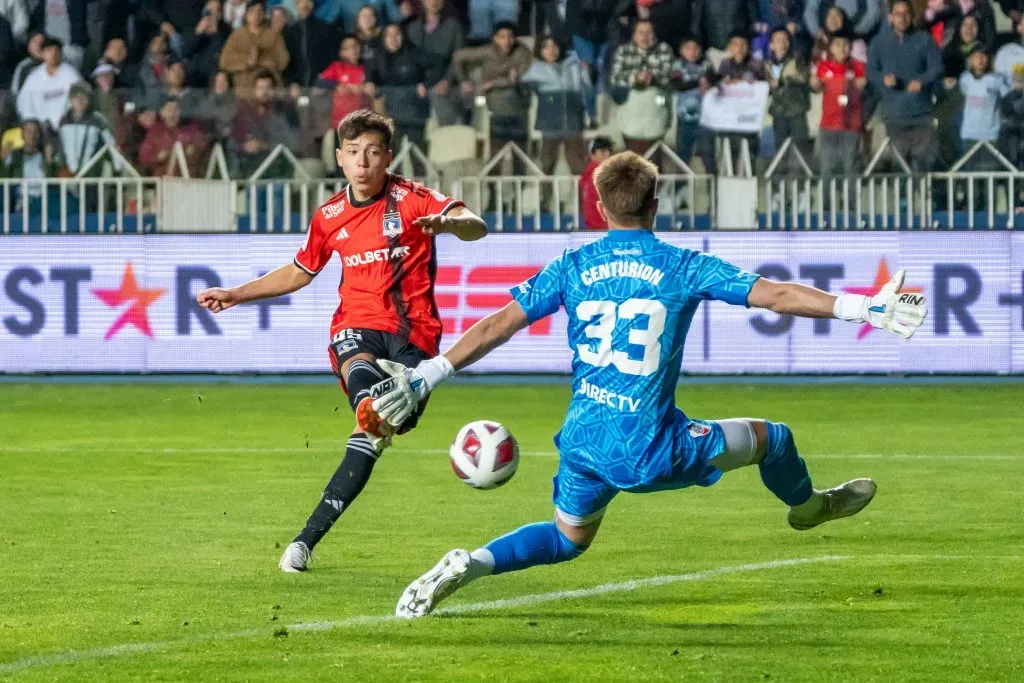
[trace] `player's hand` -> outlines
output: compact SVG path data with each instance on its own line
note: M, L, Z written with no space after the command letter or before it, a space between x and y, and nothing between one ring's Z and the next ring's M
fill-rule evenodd
M440 214L432 214L414 219L413 224L421 228L424 234L430 236L441 233L446 231L452 220L452 218L448 216Z
M837 298L835 310L836 317L856 322L868 322L874 327L888 331L908 340L921 325L927 316L926 298L922 294L900 293L905 277L905 270L899 270L892 279L875 296L842 295Z
M428 392L422 377L416 371L396 362L378 358L377 363L390 377L372 386L370 392L374 409L380 418L395 428L399 428L415 410L419 402Z
M240 303L233 289L221 288L210 288L200 292L197 296L197 303L201 306L217 313L232 307Z

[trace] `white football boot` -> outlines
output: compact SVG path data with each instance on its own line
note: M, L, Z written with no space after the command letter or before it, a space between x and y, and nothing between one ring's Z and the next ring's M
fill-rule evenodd
M409 585L403 593L396 607L395 616L400 619L412 619L425 616L432 612L439 603L461 587L469 569L471 560L469 552L462 549L455 549L447 553L436 566Z
M279 562L279 566L281 570L287 573L297 573L307 571L307 566L311 559L311 552L304 542L299 541L289 544L285 550Z
M794 508L790 508L788 519L789 525L796 530L807 530L826 522L854 515L866 507L871 502L878 488L873 480L866 478L860 478L852 480L841 485L821 492L823 498L822 505L816 513L801 515Z

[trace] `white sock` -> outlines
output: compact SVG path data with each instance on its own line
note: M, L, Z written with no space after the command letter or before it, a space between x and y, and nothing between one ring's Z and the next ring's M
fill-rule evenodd
M824 504L824 494L820 491L813 488L812 494L808 500L801 504L791 508L794 512L803 517L811 517L817 515L822 511Z
M478 548L470 553L471 560L468 571L463 580L463 584L466 584L484 576L490 575L493 570L495 561L491 552L485 548Z

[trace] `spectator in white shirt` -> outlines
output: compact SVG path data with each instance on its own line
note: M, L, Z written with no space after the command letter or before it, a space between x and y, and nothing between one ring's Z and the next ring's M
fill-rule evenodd
M62 44L54 38L47 38L43 45L44 62L29 75L19 91L17 99L17 109L21 120L36 119L54 130L58 127L61 119L67 107L70 90L72 85L82 80L78 71L73 67L62 60Z

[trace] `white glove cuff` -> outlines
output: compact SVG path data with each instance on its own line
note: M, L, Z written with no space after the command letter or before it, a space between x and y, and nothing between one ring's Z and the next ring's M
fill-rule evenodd
M423 361L416 367L416 371L422 376L428 392L432 391L440 384L455 374L455 369L445 356L440 355L433 358Z
M867 304L867 296L856 294L842 294L837 296L834 305L833 314L835 318L849 321L860 322L865 322L865 312Z

